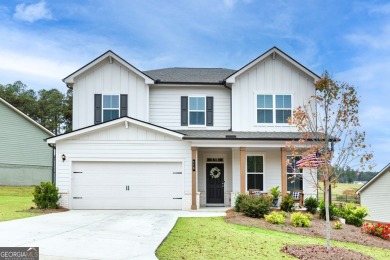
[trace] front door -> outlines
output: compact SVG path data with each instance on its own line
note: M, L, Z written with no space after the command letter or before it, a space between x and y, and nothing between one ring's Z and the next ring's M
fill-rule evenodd
M223 204L224 202L224 164L222 163L207 163L206 166L206 196L207 198L206 203L212 204L213 203Z

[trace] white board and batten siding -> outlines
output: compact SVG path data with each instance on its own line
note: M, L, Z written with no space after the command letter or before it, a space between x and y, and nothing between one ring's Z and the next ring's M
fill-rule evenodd
M114 60L111 64L108 59L106 59L94 67L76 77L73 87L73 131L94 124L94 94L106 94L110 95L128 94L128 116L136 118L144 121L148 121L149 87L145 84L145 80Z
M193 130L197 129L204 130L206 127L181 126L181 96L210 96L214 98L213 114L214 118L213 122L213 126L207 126L207 131L208 130L225 130L230 129L230 90L221 85L216 86L212 85L208 86L194 86L190 87L184 86L166 86L150 87L150 122L154 124L175 130Z
M155 208L159 200L153 194L161 195L166 187L177 186L178 181L182 183L177 188L172 188L169 196L182 199L169 202L167 201L156 208L172 208L189 209L191 205L191 148L189 143L182 141L178 138L154 130L130 124L127 129L124 123L81 135L70 140L58 141L56 152L57 163L56 183L62 195L61 205L68 208L92 208L96 206L93 197L98 198L97 194L86 190L87 193L80 194L80 188L89 180L95 190L101 190L108 199L100 203L98 208ZM118 191L106 191L97 185L107 183L107 177L110 173L113 177L112 182L107 189L111 189L123 181L132 182L132 184L122 184ZM155 181L151 180L146 188L143 179L149 180L151 176L159 176L155 179L162 184L160 188L154 189ZM123 195L124 204L116 205L111 198L111 205L109 197L113 197ZM89 197L90 204L85 205L78 199L72 197ZM137 196L144 196L144 203L142 207L134 201ZM123 194L126 185L130 186L128 192ZM67 156L64 163L61 158L62 153ZM82 178L80 173L74 173L79 171L87 173ZM181 177L173 173L182 172ZM96 169L96 174L94 182L93 173ZM127 175L120 177L126 172Z
M256 96L259 94L292 94L292 109L296 108L298 105L302 105L310 99L315 93L314 79L312 78L279 55L277 55L273 61L271 54L270 56L261 61L243 74L238 76L232 87L232 125L233 131L261 131L278 132L283 131L287 132L296 130L297 129L287 124L266 125L257 124L256 115L256 109L257 105Z
M367 207L369 215L365 218L372 221L390 223L390 202L389 198L390 188L390 170L389 168L384 172L376 179L360 192L361 205Z

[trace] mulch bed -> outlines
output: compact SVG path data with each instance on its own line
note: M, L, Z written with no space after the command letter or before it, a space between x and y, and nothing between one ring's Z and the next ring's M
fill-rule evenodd
M30 209L24 210L22 211L25 212L36 213L41 214L45 214L56 213L65 212L69 210L65 208L61 208L61 207L57 209L39 209L32 207Z
M266 229L295 234L307 236L325 238L326 224L324 220L320 220L318 216L314 216L312 220L311 219L312 226L308 228L297 227L297 228L292 225L290 219L290 214L287 215L285 224L281 225L272 224L267 222L263 219L260 219L247 217L242 213L236 212L232 209L226 212L226 216L225 218L226 222L245 226ZM343 228L338 230L331 228L331 239L344 242L350 242L368 246L381 247L381 248L390 249L390 241L381 239L381 238L361 232L359 227L357 227L350 225L343 225ZM331 227L333 227L335 221L331 221Z
M288 254L293 256L299 259L314 259L323 260L333 259L356 260L369 260L374 259L359 252L344 248L334 247L329 251L327 251L326 247L321 245L310 245L306 246L292 245L287 245L280 251Z

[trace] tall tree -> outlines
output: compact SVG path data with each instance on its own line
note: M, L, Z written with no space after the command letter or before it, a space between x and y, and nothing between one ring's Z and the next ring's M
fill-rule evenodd
M350 167L356 166L355 163L362 168L366 167L368 161L372 158L372 154L366 151L365 138L365 132L360 131L360 127L358 114L360 101L357 95L356 89L352 86L347 84L334 81L326 71L316 83L316 95L311 98L308 103L298 107L294 110L292 118L289 118L289 123L295 125L302 134L302 138L297 142L290 142L287 144L292 150L294 154L300 154L306 159L305 166L315 170L311 170L311 174L310 182L325 193L326 225L326 232L327 250L331 249L330 237L329 200L329 195L330 185L337 180L341 172ZM323 187L320 183L324 183Z
M72 107L73 93L72 89L68 89L63 103L63 118L64 120L63 125L64 123L63 129L65 133L72 131Z
M16 81L14 84L0 85L0 96L8 102L39 123L54 133L58 134L71 131L72 121L72 90L69 89L65 95L56 89L47 90L43 89L38 91L38 95L34 90L26 88L28 87L20 81Z
M1 97L14 106L26 114L33 119L37 120L36 108L37 96L34 90L26 88L28 87L20 81L17 81L12 84L8 84L4 86L0 84L0 97Z
M58 135L61 131L61 126L64 120L63 112L64 102L64 94L56 89L47 90L43 89L38 91L39 96L38 105L37 103L38 111L38 121L44 126L55 134Z

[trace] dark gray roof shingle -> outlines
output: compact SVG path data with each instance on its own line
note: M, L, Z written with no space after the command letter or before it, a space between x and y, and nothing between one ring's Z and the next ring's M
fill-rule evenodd
M232 140L237 139L237 140L241 139L258 140L297 140L302 138L302 133L298 132L241 132L225 130L176 130L185 135L183 139L228 139ZM228 136L236 136L235 138Z
M225 79L237 70L218 68L166 68L164 69L159 69L155 70L143 71L145 74L155 80L160 80L163 84L164 82L175 83L221 83Z

